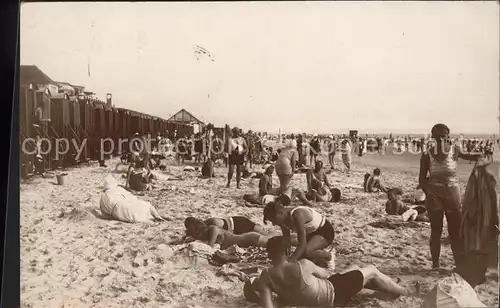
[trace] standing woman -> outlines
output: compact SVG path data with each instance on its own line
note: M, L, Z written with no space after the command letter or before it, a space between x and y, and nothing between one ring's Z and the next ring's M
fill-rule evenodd
M229 139L228 148L228 173L228 177L227 188L230 188L230 183L234 172L234 168L236 165L236 178L237 188L240 189L240 185L241 175L242 170L241 169L244 163L244 159L247 152L248 148L246 141L240 134L240 130L235 126L231 131L233 136Z
M351 157L351 147L348 139L344 139L342 142L342 149L341 147L342 154L342 158L343 162L346 167L347 172L350 172L351 162L352 158Z
M280 185L280 190L281 194L289 193L291 189L291 181L296 169L296 164L298 157L298 153L296 147L296 140L287 140L285 147L280 153L275 165L276 173L279 179Z
M426 206L431 225L431 229L430 248L433 266L436 270L440 266L439 262L441 246L441 237L443 226L443 218L446 216L451 247L453 254L456 267L460 266L461 257L463 250L463 244L459 237L459 230L461 222L461 199L457 173L458 157L470 161L477 161L481 154L464 154L459 147L451 144L449 135L450 131L446 125L442 124L435 124L431 131L432 137L435 141L421 157L420 164L419 184L426 196Z

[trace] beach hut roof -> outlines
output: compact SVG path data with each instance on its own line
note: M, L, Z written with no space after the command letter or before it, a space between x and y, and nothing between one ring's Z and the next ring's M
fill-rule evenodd
M53 84L57 84L53 80L40 69L35 65L20 65L20 85L23 86L29 85L31 83L42 85Z
M204 125L204 123L195 117L189 112L184 109L181 109L181 110L169 118L167 121L171 122L184 123L194 123Z

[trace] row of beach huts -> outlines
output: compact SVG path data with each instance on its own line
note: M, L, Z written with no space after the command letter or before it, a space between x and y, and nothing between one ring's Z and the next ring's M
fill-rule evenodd
M190 113L183 109L167 120L159 117L124 108L114 107L111 94L107 94L106 101L99 99L91 91L85 91L84 87L72 85L66 82L55 82L36 66L32 65L22 65L20 71L20 96L19 103L20 125L19 129L21 148L20 159L21 177L28 177L34 170L33 166L36 158L36 140L45 140L41 143L44 165L44 169L52 169L77 165L81 162L98 159L100 155L101 140L109 138L117 144L120 138L129 138L135 134L156 136L159 132L164 135L168 133L171 139L175 131L177 138L189 136L198 131L203 131L205 124ZM55 149L57 140L67 139L70 143L67 153L47 150ZM85 141L86 145L80 156L76 155L78 150L72 143L80 145ZM115 147L112 155L118 155L119 148ZM59 142L58 146L62 148L66 144Z

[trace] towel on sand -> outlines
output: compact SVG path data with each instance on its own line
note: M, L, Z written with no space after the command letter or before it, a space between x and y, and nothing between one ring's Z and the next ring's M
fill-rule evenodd
M160 220L164 220L153 206L149 202L141 200L130 192L119 186L115 179L110 175L105 178L105 190L101 196L100 201L100 208L103 213L113 217L118 220L125 222L135 223L138 222L149 222L155 219Z

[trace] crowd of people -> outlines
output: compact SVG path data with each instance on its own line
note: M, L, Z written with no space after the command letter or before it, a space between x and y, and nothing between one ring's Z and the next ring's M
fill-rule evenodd
M335 238L335 227L329 220L314 209L317 202L339 202L342 192L331 184L320 155L325 142L331 169L335 169L334 160L336 153L340 151L346 171L350 170L353 139L331 135L324 140L315 134L307 144L304 135L288 136L284 145L275 152L266 148L259 135L251 132L244 134L237 128L233 128L227 141L220 144L225 153L228 170L226 185L229 189L235 172L236 187L241 189L241 178L248 164L264 163L264 172L253 175L259 178L258 192L251 194L245 194L243 198L248 206L254 206L262 209L263 223L269 222L280 228L281 232L265 232L263 226L241 216L222 218L214 217L204 220L189 216L184 223L186 230L185 241L202 241L213 247L218 244L222 250L237 244L240 248L257 247L265 248L272 265L256 279L245 283L245 295L248 300L259 302L266 307L272 307L272 293L276 293L283 304L308 306L328 306L347 302L363 288L381 291L396 296L413 294L412 290L404 288L373 266L350 269L342 273L334 273L334 253L331 248ZM469 279L473 274L467 271L471 261L467 255L460 229L463 218L460 192L458 184L457 167L459 159L475 162L481 159L487 161L491 159L493 145L491 141L479 142L451 139L449 128L443 124L436 124L431 131L432 142L425 140L408 142L401 138L386 139L394 144L406 147L413 144L422 151L418 184L420 196L405 199L400 188L386 186L381 177L381 171L378 167L363 177L363 188L366 193L383 193L387 195L385 210L388 215L401 215L405 221L431 222L430 249L433 270L440 268L441 237L444 216L447 220L449 236L457 272ZM133 148L138 151L131 156L126 186L134 190L149 189L154 176L151 172L151 153ZM196 159L196 163L213 159L198 142L202 135L198 134L194 140L194 152L204 156ZM294 187L291 180L298 176L305 176L307 188ZM375 138L378 149L385 143L383 138ZM303 206L291 206L294 199L302 202ZM280 185L274 186L273 179L275 173ZM358 147L361 154L367 147ZM157 146L163 142L159 135ZM498 227L499 221L491 221ZM209 131L205 138L211 139ZM309 166L305 157L309 155ZM291 253L292 245L296 249Z

